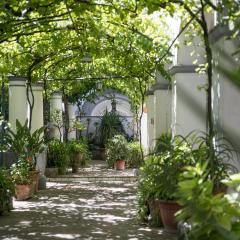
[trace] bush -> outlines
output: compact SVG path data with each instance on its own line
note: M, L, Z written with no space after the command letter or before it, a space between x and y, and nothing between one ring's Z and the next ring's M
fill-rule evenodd
M64 143L59 141L60 140L51 140L48 144L48 151L47 166L50 167L58 167L60 173L64 173L61 171L64 171L67 166L69 161L68 152L68 148L67 144Z
M152 155L145 159L144 164L140 169L141 171L138 188L138 216L141 221L147 221L150 213L149 204L151 202L155 199L158 199L158 186L159 182L158 177L159 172L161 172L161 157ZM157 219L153 219L154 222L157 222Z
M12 179L15 184L23 185L28 184L30 184L32 180L31 181L30 172L32 168L31 163L31 162L24 159L19 159L17 163L13 164L11 167L11 173Z
M68 149L70 157L70 160L71 166L75 164L80 166L83 167L87 165L87 163L89 163L91 159L91 154L88 148L88 145L86 141L82 140L78 141L72 141L68 143ZM81 154L81 160L78 162L75 161L79 161L75 157L76 154L79 154L77 153Z
M131 142L127 144L128 150L127 159L127 166L131 168L139 168L140 166L143 162L142 156L141 145L140 146L139 142Z
M177 191L178 187L179 176L185 166L190 164L194 164L195 160L192 155L192 148L185 139L181 139L177 138L174 144L175 145L171 144L168 151L165 151L160 154L153 154L148 156L145 160L143 165L140 169L140 177L138 189L138 208L139 218L144 221L148 220L149 210L149 203L153 202L158 199L165 200L175 200L175 195ZM160 219L152 220L156 222Z
M184 208L178 212L178 219L188 223L191 227L183 233L183 238L186 239L198 240L203 239L212 239L223 240L240 239L240 205L238 199L230 198L231 197L222 193L212 195L214 184L212 180L208 178L208 169L206 163L205 165L197 164L197 167L188 166L185 170L181 177L181 181L179 183L179 190L177 195L179 202ZM229 186L236 187L236 191L240 192L239 186L240 184L240 174L236 174L229 177L225 182Z
M14 185L7 171L2 169L0 169L0 214L1 214L5 211L10 211L12 208L12 197L14 194Z
M154 153L156 154L160 154L170 150L172 145L172 134L168 132L167 133L163 133L160 137L156 139L156 145L155 143Z
M102 117L100 125L98 129L99 133L99 137L100 145L103 147L105 147L109 139L113 138L115 135L120 134L125 134L124 128L120 118L115 112L110 112L106 111L104 115Z

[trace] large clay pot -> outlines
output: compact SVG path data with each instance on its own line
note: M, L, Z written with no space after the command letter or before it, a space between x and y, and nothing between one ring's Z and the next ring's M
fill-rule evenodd
M34 171L30 171L30 176L32 183L32 190L33 194L37 192L38 190L39 173L39 171L35 170Z
M15 188L15 194L16 200L25 200L30 198L31 196L32 198L32 186L31 184L27 184L25 185L16 185Z
M117 161L116 161L115 165L115 169L118 170L125 170L125 160L119 160Z
M177 221L175 217L175 213L181 209L181 206L177 203L174 201L165 201L161 200L159 201L161 217L164 226L164 230L167 232L172 233L176 233L177 231Z

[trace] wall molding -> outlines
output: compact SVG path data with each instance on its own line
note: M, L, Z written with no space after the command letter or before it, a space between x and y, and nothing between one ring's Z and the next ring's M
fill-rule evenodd
M222 38L224 37L228 37L231 36L232 32L229 29L227 25L221 25L220 24L216 25L213 29L212 28L209 34L210 40L211 43L213 44L218 41Z
M196 73L196 69L200 66L196 65L176 65L172 67L169 71L171 75L174 75L178 73Z

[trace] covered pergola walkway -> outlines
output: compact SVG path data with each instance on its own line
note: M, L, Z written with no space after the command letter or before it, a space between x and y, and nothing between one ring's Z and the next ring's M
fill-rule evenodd
M71 239L78 240L89 239L99 239L108 240L113 239L146 240L155 239L170 240L174 239L174 235L169 235L159 228L152 228L148 226L139 224L136 218L136 193L137 181L118 181L121 177L118 172L114 179L113 172L109 174L105 173L106 177L112 175L112 180L104 181L99 178L87 181L85 180L74 182L65 182L63 178L57 182L52 181L47 183L47 189L39 191L35 197L27 201L14 201L14 210L7 216L0 217L0 239L3 240L63 240ZM99 176L95 167L95 177ZM131 171L127 174L131 177Z

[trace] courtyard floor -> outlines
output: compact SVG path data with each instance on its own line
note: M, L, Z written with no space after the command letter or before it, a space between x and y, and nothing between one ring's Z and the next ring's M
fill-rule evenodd
M175 236L164 233L162 229L157 228L153 228L139 224L136 219L136 190L137 182L126 179L119 181L116 176L126 175L126 173L116 172L115 176L113 171L107 174L110 178L106 182L106 174L102 175L102 179L93 177L95 170L102 167L97 163L87 170L89 172L84 175L90 176L90 180L82 179L82 173L74 176L77 181L70 181L66 176L61 178L55 179L58 181L51 180L47 185L47 189L39 191L35 197L27 201L14 201L14 210L9 214L4 216L0 216L0 240L33 240L88 239L97 239L108 240L113 239L146 240L150 239L167 240L174 240ZM132 173L129 170L129 177Z

